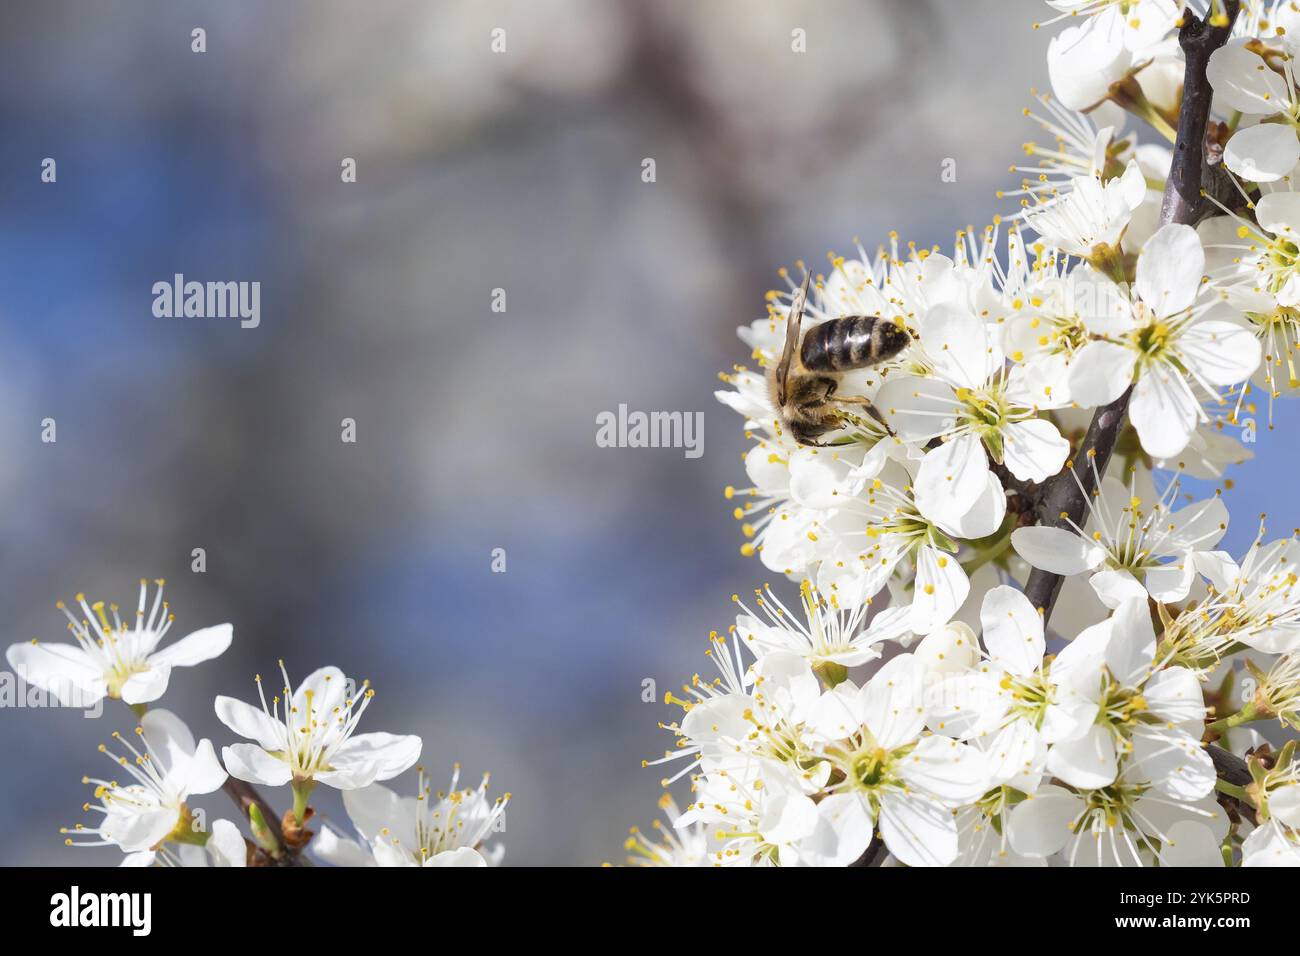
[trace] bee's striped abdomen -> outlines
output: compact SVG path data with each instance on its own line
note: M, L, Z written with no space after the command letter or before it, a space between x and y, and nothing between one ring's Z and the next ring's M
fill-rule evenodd
M886 324L874 316L848 316L827 321L811 328L804 337L800 354L803 365L811 371L841 371L864 368L891 356L897 349L887 353L876 326Z

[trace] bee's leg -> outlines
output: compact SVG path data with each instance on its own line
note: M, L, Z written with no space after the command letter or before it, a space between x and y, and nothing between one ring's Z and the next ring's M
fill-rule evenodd
M794 425L791 430L793 436L798 444L813 447L828 447L830 443L818 440L828 428L835 427L835 423L829 421L826 428L817 428L811 429L798 424Z
M893 430L872 402L864 396L836 396L831 399L835 403L858 406L862 408L883 427L889 435L894 436Z

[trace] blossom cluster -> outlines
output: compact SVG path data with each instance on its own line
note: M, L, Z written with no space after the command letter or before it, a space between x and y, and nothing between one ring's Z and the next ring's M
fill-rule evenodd
M205 628L160 648L175 619L158 580L151 601L149 582L142 579L134 621L123 622L119 607L76 596L73 608L59 602L75 644L33 642L9 646L5 658L23 680L65 704L91 708L107 698L127 703L137 720L132 733L117 732L97 749L116 766L112 776L83 778L95 797L82 806L90 820L62 829L68 846L111 846L120 849L124 866L281 866L298 864L307 849L321 862L341 866L482 866L499 863L505 848L496 840L510 794L489 799L487 775L477 788L458 789L460 767L455 767L448 791L433 793L420 767L415 794L404 798L382 784L414 767L423 746L419 736L356 731L375 692L365 680L358 685L335 666L320 667L295 686L280 661L281 687L268 698L260 675L256 678L258 705L219 695L213 709L224 727L246 741L223 746L219 757L210 739L197 740L179 715L154 706L166 692L172 668L196 665L220 656L232 643L231 624ZM316 832L306 828L314 813L308 798L319 783L340 790L357 839L326 825ZM209 820L192 799L224 789L235 799L249 834L228 817ZM293 806L277 818L251 784L271 788L290 787Z
M746 483L725 489L751 555L779 580L758 590L709 650L718 676L694 678L667 701L682 713L664 725L675 745L653 764L667 768L665 787L689 780L689 803L665 802L673 833L628 840L634 862L662 865L1300 865L1300 768L1260 732L1295 730L1300 687L1300 540L1259 535L1237 559L1218 547L1228 527L1229 470L1249 460L1260 393L1272 403L1300 389L1295 362L1300 343L1300 98L1293 69L1300 36L1300 9L1292 2L1182 5L1171 0L1047 0L1063 26L1047 53L1053 92L1027 111L1051 141L1026 144L1020 184L998 195L1020 203L983 230L959 230L951 254L901 243L894 233L876 253L830 254L824 272L799 264L767 298L766 316L738 330L751 361L726 373L718 398L744 419ZM1229 34L1207 61L1214 106L1206 137L1207 177L1193 216L1163 215L1173 150L1124 130L1132 119L1173 143L1184 98L1185 55L1178 34L1188 20ZM1125 416L1112 448L1080 450L1085 427L1103 409ZM906 331L905 347L871 352L848 336L882 325ZM1082 514L1044 512L1062 481L1082 499ZM1060 575L1059 599L1030 602L1027 583ZM1221 775L1216 752L1249 770L1250 783ZM854 360L828 364L823 354L839 336ZM1199 496L1183 488L1219 484Z

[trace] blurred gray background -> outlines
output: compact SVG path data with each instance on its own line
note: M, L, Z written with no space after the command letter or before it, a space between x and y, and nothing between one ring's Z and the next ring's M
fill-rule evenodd
M706 634L731 622L729 595L764 581L762 566L745 558L721 488L742 481L740 420L713 400L717 371L748 359L733 330L760 315L777 266L879 242L892 227L925 246L1010 208L993 197L1035 130L1019 111L1047 80L1038 0L577 0L217 3L160 2L6 2L0 34L0 495L0 589L8 642L67 636L53 602L78 592L131 606L139 576L166 577L178 635L229 619L236 643L219 661L175 673L163 702L220 745L232 739L211 713L213 694L254 695L253 677L284 657L294 678L330 662L378 688L362 729L420 733L426 768L441 781L455 759L512 794L506 838L508 864L620 862L626 827L654 819L661 773L639 766L670 743L655 724L671 712L640 700L644 677L664 691L705 667ZM0 864L116 864L117 852L63 848L57 827L81 819L82 775L110 770L94 746L133 720L111 701L100 721L62 710L0 710ZM150 286L179 272L191 279L261 281L261 327L244 330L236 320L154 318ZM705 412L704 453L596 447L595 415L618 408ZM1267 505L1266 474L1295 460L1265 432L1233 498ZM39 182L42 158L58 160L58 184ZM1248 544L1253 517L1234 526L1229 545ZM342 418L357 420L357 444L340 442ZM207 29L207 53L190 52L192 28ZM58 443L40 443L43 418L57 420ZM340 182L342 158L356 158L358 182ZM508 572L491 573L491 549L506 549ZM194 547L207 549L207 573L190 572ZM506 29L506 53L490 52L490 30ZM230 813L219 793L200 802L213 815ZM656 159L657 183L641 182L642 158ZM507 290L507 312L490 311L492 289ZM791 52L792 29L806 29L807 53ZM343 822L332 794L317 801L327 817ZM939 182L943 159L956 160L957 182Z

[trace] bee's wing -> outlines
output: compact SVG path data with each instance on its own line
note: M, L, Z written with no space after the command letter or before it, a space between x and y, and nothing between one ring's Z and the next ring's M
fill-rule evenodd
M786 336L781 357L776 370L776 377L779 403L784 404L786 393L785 387L791 362L800 337L801 322L811 278L811 271L805 275L801 289L793 301L787 320Z

